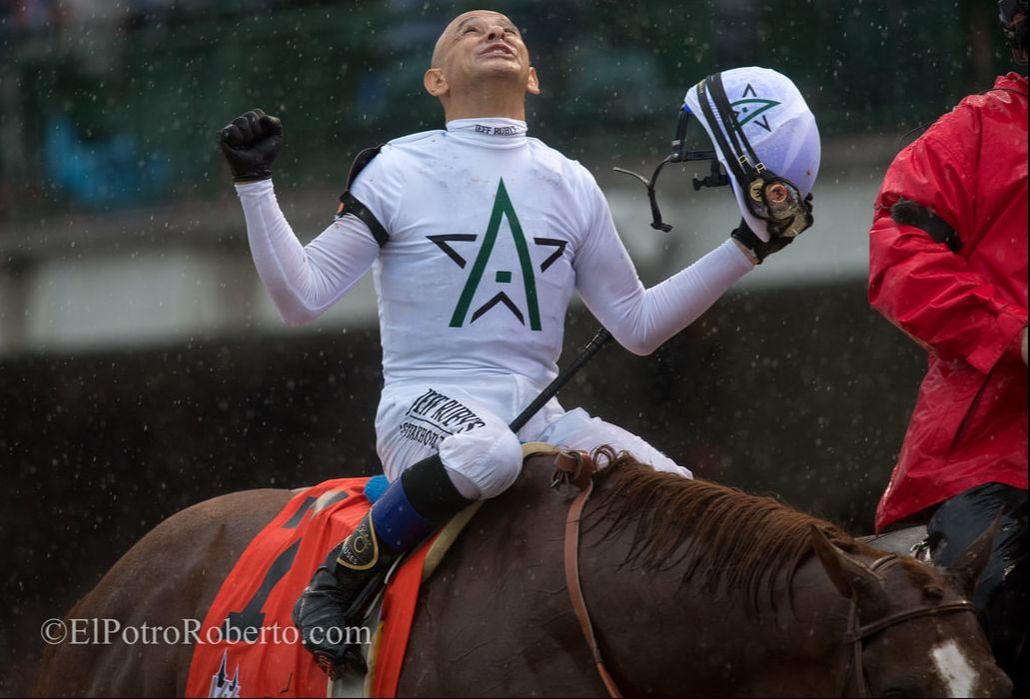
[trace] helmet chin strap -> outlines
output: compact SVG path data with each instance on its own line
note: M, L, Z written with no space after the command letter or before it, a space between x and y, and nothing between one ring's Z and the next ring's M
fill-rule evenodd
M672 225L667 223L663 222L656 196L655 186L659 173L665 165L671 162L679 162L676 158L677 154L673 153L660 162L651 176L650 180L639 174L619 167L613 167L614 171L632 176L644 184L648 195L653 220L650 225L653 229L668 232L672 230Z
M679 112L675 138L672 143L674 151L660 162L649 179L635 172L614 166L613 171L632 176L644 184L647 191L652 215L651 228L667 232L672 230L673 225L663 222L657 200L655 186L659 174L666 164L702 160L709 160L711 164L710 174L701 181L695 176L693 180L694 191L698 191L703 186L714 187L729 184L729 177L721 172L715 151L687 151L686 135L691 113L685 103Z

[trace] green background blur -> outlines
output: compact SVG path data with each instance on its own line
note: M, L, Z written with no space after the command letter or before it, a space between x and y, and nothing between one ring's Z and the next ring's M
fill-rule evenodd
M439 127L442 114L434 101L424 97L421 81L436 36L449 18L478 4L405 2L234 2L126 3L84 24L59 13L42 27L20 26L14 14L4 22L0 133L0 220L16 220L77 206L104 209L213 196L222 189L223 165L211 144L217 129L245 108L259 106L284 118L290 137L280 184L340 180L351 156L361 148L405 133ZM992 2L806 2L799 0L700 2L555 2L504 2L496 4L521 26L542 80L543 94L528 103L533 134L575 159L607 158L622 152L656 155L669 139L670 123L687 87L715 70L755 63L791 75L817 115L824 140L906 131L935 118L971 90L988 88L993 75L1005 66ZM91 175L95 181L90 188L74 182Z

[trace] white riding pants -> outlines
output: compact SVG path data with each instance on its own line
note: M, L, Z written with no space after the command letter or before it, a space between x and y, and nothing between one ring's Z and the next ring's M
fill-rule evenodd
M380 404L376 420L377 450L388 479L393 482L409 466L437 453L459 492L468 499L484 499L497 496L513 484L522 469L521 442L541 441L569 449L590 451L603 444L632 453L639 461L652 465L656 470L672 472L690 478L692 473L672 460L639 437L622 428L591 416L580 408L565 412L553 401L516 436L508 427L506 422L465 391L451 387L436 389L428 385L414 385L400 391L394 390Z

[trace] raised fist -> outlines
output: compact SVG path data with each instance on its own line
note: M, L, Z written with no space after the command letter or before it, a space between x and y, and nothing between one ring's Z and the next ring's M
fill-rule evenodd
M219 144L232 172L234 181L239 182L255 181L271 177L271 164L284 143L282 123L278 118L265 114L261 109L254 109L234 119L219 132Z

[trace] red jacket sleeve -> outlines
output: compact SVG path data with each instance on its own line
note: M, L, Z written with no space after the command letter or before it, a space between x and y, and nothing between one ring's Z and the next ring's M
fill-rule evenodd
M981 164L977 148L979 125L974 115L960 108L939 120L925 135L900 153L888 170L876 204L870 239L869 302L889 320L919 342L946 360L962 359L986 375L1007 351L1018 354L1020 334L1027 321L1025 311L1004 301L989 278L984 278L967 256L977 254L977 244L989 222L974 220L972 195ZM896 223L891 217L891 207L901 197L912 200L936 213L955 229L964 246L957 254L919 228Z

